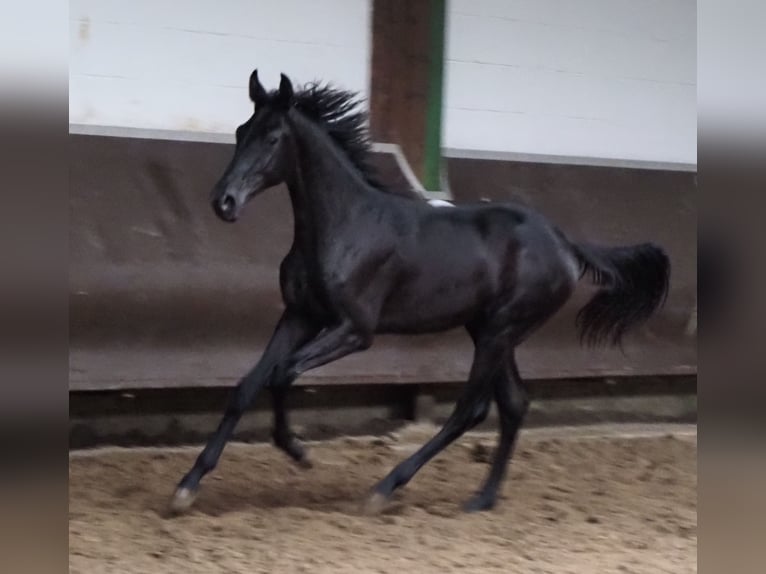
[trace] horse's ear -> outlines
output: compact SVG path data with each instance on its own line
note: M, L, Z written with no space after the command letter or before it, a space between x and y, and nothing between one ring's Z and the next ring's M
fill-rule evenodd
M258 72L256 68L252 73L250 77L249 84L249 92L250 98L256 105L266 99L267 95L266 91L261 84L258 77Z
M285 108L289 108L293 104L294 92L293 86L291 81L285 74L281 74L279 89L279 101Z

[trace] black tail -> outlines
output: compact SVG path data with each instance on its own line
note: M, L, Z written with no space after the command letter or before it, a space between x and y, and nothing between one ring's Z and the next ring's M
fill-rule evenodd
M665 251L655 245L647 243L635 246L610 248L584 244L572 244L573 249L581 267L582 275L589 273L593 282L602 287L577 315L577 324L581 340L591 346L608 342L614 345L619 345L624 334L630 329L648 319L665 301L669 289L670 263Z

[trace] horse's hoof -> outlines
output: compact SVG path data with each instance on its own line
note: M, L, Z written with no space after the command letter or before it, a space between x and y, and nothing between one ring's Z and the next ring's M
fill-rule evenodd
M313 468L313 461L305 454L300 458L295 459L295 463L299 468L307 470Z
M362 514L370 516L380 514L388 504L389 499L385 495L378 492L376 492L369 496L362 507Z
M291 460L300 468L305 469L309 469L313 467L313 465L309 457L306 449L299 440L294 437L287 438L281 437L275 434L274 439L274 443L276 447L284 451Z
M313 467L313 464L306 450L301 443L294 440L284 449L297 466L303 469L309 469Z
M178 514L184 513L190 509L196 499L197 491L182 487L176 490L171 501L170 508L173 513Z
M495 500L486 496L476 495L463 504L463 511L469 513L491 510L495 505Z

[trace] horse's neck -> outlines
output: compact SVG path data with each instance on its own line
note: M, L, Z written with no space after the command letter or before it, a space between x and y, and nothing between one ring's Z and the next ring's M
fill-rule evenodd
M287 181L293 207L295 226L295 238L301 243L312 243L332 233L333 228L346 219L353 206L366 200L365 195L369 193L367 185L351 164L334 145L326 134L319 133L317 128L310 127L307 120L300 118L293 121L294 155L293 172Z

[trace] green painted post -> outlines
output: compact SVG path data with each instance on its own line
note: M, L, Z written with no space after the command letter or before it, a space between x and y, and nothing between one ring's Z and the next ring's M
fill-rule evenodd
M443 95L443 80L446 15L446 0L431 0L430 23L428 83L424 164L423 175L423 186L430 191L439 191L441 186L441 134Z

